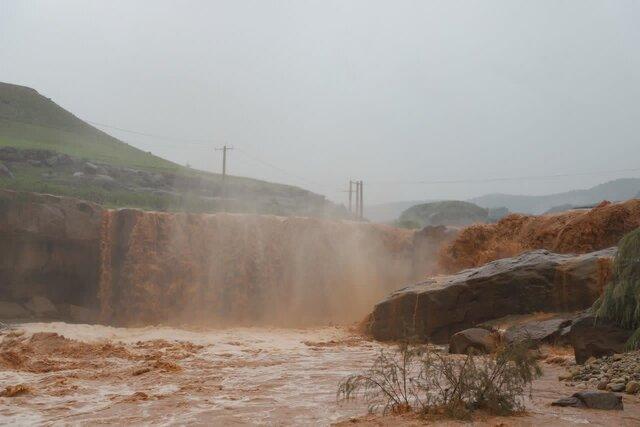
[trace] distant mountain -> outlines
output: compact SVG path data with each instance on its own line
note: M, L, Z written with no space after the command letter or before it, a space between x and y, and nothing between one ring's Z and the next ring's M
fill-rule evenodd
M204 212L218 211L267 213L285 215L347 217L346 210L326 200L324 196L297 187L235 176L228 176L224 185L219 174L195 170L169 161L129 145L90 125L31 88L0 82L0 188L74 196L115 207L134 207L157 210L180 210Z
M540 214L563 205L569 205L577 207L596 204L603 200L616 201L621 201L637 197L640 189L640 178L623 178L604 183L588 189L580 190L574 190L566 192L540 196L535 196L500 194L490 194L468 200L485 208L502 206L506 207L512 212Z
M548 195L536 196L501 194L489 194L467 200L481 207L490 209L490 220L495 220L492 216L492 211L496 208L506 208L511 212L537 214L557 212L575 207L583 207L598 204L603 200L616 201L621 201L633 198L640 198L640 178L623 178L601 184L589 189L576 190ZM403 211L413 206L431 202L437 200L426 200L424 201L404 201L365 206L365 216L373 221L390 223L398 219ZM505 212L501 212L498 217L503 216Z

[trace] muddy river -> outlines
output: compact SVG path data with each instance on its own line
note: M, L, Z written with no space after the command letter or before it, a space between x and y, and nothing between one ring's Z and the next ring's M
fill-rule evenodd
M326 425L348 421L373 425L416 424L416 419L367 417L367 405L363 402L336 402L336 386L341 378L368 365L382 345L362 338L345 328L335 327L304 329L237 328L219 330L189 330L164 327L120 328L59 323L30 323L3 330L0 347L0 383L2 387L23 385L12 397L0 397L0 423L15 425L93 425L97 424L212 425ZM616 413L565 408L551 408L548 403L575 391L556 380L562 368L545 365L545 376L534 384L534 397L527 402L528 414L524 417L476 420L483 425L579 425L636 425L640 423L638 398L624 396L625 410Z

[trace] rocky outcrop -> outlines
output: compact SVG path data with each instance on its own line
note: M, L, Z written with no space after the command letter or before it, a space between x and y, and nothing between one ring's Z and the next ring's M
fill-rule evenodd
M513 214L507 216L495 224L478 224L463 229L454 240L441 251L439 262L443 271L456 272L464 268L477 267L494 260L513 256L526 251L537 249L545 249L558 253L587 253L617 245L622 236L640 226L640 200L635 199L620 203L612 203L604 202L591 210L577 210L540 216Z
M574 350L575 357L577 364L582 364L591 357L601 357L623 352L627 341L635 331L621 328L612 322L600 319L596 323L596 318L592 315L584 315L575 321L572 326L569 334L570 342Z
M29 193L24 193L2 190L0 194L0 300L23 303L27 303L33 296L42 296L55 303L65 302L89 306L97 304L97 289L100 252L100 233L103 210L97 205L76 199ZM44 307L38 303L36 308Z
M465 270L455 275L435 277L423 282L398 290L376 305L368 320L368 330L374 338L381 340L392 340L410 337L437 343L446 343L451 335L485 321L513 314L524 314L538 311L557 312L569 312L590 307L600 294L610 278L612 258L615 253L615 247L579 256L557 254L544 250L531 251L515 257L498 260L477 268Z

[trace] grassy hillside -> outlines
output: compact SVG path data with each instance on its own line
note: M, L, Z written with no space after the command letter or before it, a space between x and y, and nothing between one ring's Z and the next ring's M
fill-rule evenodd
M20 148L43 149L100 162L148 170L160 170L179 171L181 166L133 147L110 136L79 119L33 89L0 82L0 146L11 146Z
M138 149L111 136L83 121L31 88L4 83L0 83L0 162L10 170L13 177L0 175L0 188L42 192L80 197L110 206L124 206L165 210L220 211L271 213L285 215L344 216L345 211L327 201L324 197L296 187L241 177L228 176L224 192L220 175L191 169Z

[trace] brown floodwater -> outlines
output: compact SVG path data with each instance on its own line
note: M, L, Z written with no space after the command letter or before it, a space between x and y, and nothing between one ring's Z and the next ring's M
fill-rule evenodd
M295 329L248 328L210 329L183 329L164 327L127 328L59 323L27 323L3 331L0 344L0 383L2 387L24 385L27 390L12 397L0 397L0 424L23 425L93 425L97 424L212 425L327 425L337 423L371 425L418 425L421 421L410 417L368 416L366 402L336 402L336 388L340 379L367 366L385 345L367 340L343 327ZM475 421L480 425L640 425L640 404L636 396L624 396L625 411L593 411L581 409L550 407L550 401L568 395L580 388L567 386L556 379L563 368L544 364L545 376L534 383L532 399L527 399L527 414L520 417L503 418L481 417Z

